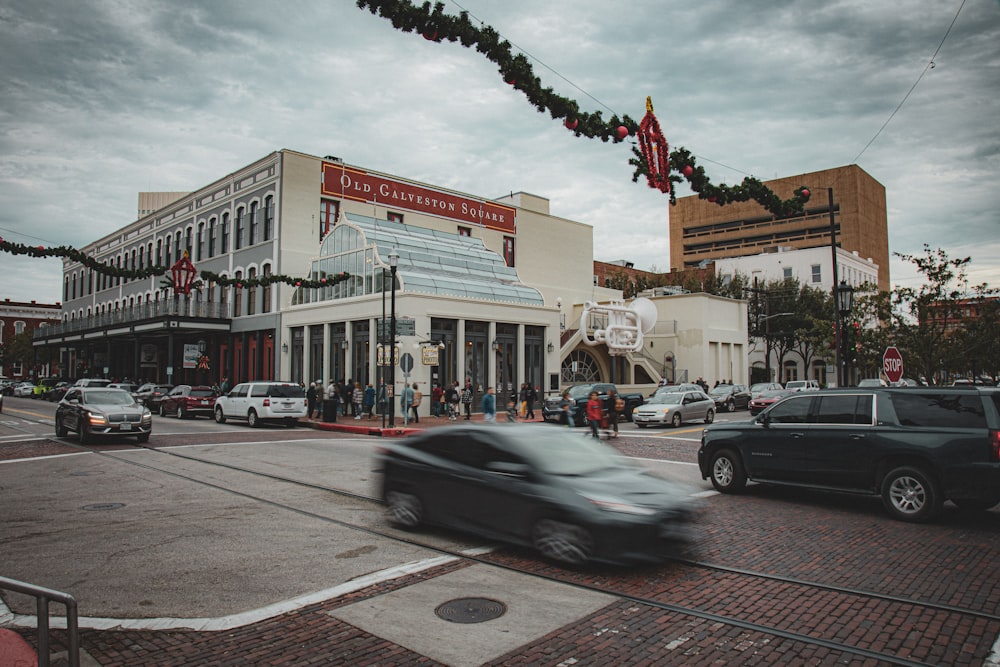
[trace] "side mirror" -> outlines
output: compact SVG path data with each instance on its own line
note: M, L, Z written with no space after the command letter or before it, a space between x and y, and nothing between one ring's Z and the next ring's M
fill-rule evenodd
M764 411L758 416L756 421L764 427L768 429L770 422L770 418L769 411Z

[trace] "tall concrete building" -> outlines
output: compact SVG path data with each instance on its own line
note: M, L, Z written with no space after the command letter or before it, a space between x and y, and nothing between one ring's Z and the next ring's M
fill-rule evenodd
M831 242L830 203L829 191L833 193L833 222L838 246L878 265L878 288L886 291L890 289L888 236L885 187L855 164L842 167L767 181L766 185L784 199L790 198L796 189L803 185L812 192L803 214L779 220L753 201L720 206L694 196L680 198L671 213L670 238L670 263L672 271L694 268L709 260L756 255L777 247L806 248L829 247Z

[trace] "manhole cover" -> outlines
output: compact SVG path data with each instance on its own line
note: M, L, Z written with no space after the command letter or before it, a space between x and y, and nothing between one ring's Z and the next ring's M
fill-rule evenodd
M86 505L81 508L90 511L107 511L121 508L126 505L122 503L98 503L96 504Z
M483 598L460 598L440 604L435 610L436 615L443 619L451 622L467 624L480 623L500 617L506 612L506 605L499 601Z

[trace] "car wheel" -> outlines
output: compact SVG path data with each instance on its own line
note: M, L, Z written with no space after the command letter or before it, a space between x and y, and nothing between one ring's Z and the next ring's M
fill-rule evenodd
M290 418L285 418L284 422L286 427L289 428L293 428L297 426L297 419L289 417Z
M735 402L731 399L727 402L726 407L727 411L731 413L735 411Z
M255 410L251 409L248 413L247 418L248 424L251 428L255 428L260 425L260 421L258 416Z
M160 417L165 417L166 415L165 409L163 404L161 403L160 403L158 412Z
M65 437L68 432L64 425L58 416L57 416L55 420L55 433L56 437Z
M682 423L682 419L680 413L675 413L672 418L671 423L674 428L679 428Z
M186 418L186 415L184 410L182 406L178 406L176 413L176 418L180 420Z
M646 427L647 425L642 423L637 423L636 426L641 429L647 428Z
M138 436L137 437L137 443L146 443L148 442L150 438L150 434L149 433L145 433Z
M226 424L226 418L221 407L216 407L214 414L214 418L217 424Z
M919 468L904 466L892 470L883 478L881 495L885 508L892 517L903 521L920 522L928 520L940 510L943 501L932 478Z
M744 489L747 481L743 466L737 455L732 450L724 449L715 454L712 459L710 472L712 484L720 493L738 493Z
M409 529L419 526L423 519L423 508L420 499L415 495L398 491L389 491L386 495L386 502L389 521L397 525Z
M79 427L78 436L80 444L87 445L92 439L88 430L86 426L81 424Z
M545 557L560 562L572 565L582 564L591 558L593 550L593 542L589 533L584 529L575 525L551 519L542 519L535 524L532 533L532 543L535 549Z
M715 412L713 409L708 409L706 416L703 423L710 424L714 422Z

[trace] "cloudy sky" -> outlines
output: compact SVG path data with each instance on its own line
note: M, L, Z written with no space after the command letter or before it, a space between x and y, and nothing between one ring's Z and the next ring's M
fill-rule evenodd
M630 146L576 137L502 81L492 62L457 43L432 43L357 8L352 0L13 0L0 2L0 236L21 243L80 246L135 220L138 191L186 191L199 188L277 149L292 149L489 198L520 190L548 197L553 214L594 226L596 260L631 259L640 268L669 269L666 196L631 181ZM669 144L692 150L714 182L735 184L748 174L764 180L856 163L886 187L891 252L921 253L924 242L956 258L971 256L971 279L1000 285L1000 0L801 0L674 2L642 0L621 3L587 0L466 0L444 3L447 14L466 10L529 55L542 84L578 101L581 109L641 118L649 94ZM61 261L22 258L0 253L0 299L60 301ZM890 271L896 284L916 284L913 266L894 258ZM909 97L874 141L869 143L908 93Z

